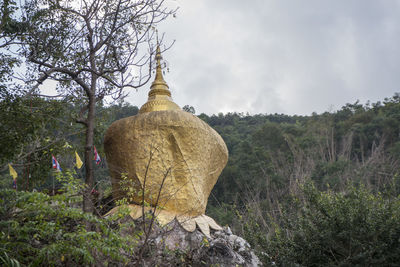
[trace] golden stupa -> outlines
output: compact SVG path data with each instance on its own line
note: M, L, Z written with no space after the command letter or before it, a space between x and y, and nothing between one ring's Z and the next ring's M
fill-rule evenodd
M148 100L140 109L138 115L129 117L116 121L110 126L105 135L104 146L112 180L113 197L117 199L126 198L129 204L130 215L135 219L141 217L143 213L152 210L161 225L165 225L176 218L187 231L194 231L197 225L206 236L210 236L210 227L216 230L222 229L213 219L205 215L208 197L228 159L228 150L221 136L206 123L192 114L182 110L172 100L169 88L162 75L160 50L157 46L156 59L156 75L148 96ZM114 213L118 207L109 212Z

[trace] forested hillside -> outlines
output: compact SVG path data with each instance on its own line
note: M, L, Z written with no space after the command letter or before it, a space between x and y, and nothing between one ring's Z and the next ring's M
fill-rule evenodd
M200 117L208 123L222 135L228 147L230 155L228 164L221 176L213 192L215 197L209 200L214 207L219 201L226 204L243 203L262 200L268 207L275 201L280 201L290 194L298 190L297 185L309 180L313 181L319 190L325 190L329 188L335 191L342 191L348 183L363 184L368 188L378 191L384 189L398 172L400 156L400 95L396 95L381 102L363 105L357 102L353 104L347 104L336 112L317 114L310 116L289 116L281 114L267 115L248 115L232 113L209 116L201 113Z
M289 116L281 114L253 116L233 113L208 116L204 114L199 115L222 135L229 149L230 157L227 165L219 179L209 200L208 213L222 223L228 224L245 236L258 251L265 264L275 263L282 266L324 266L328 265L395 266L400 260L400 204L399 200L400 186L399 168L400 160L400 95L396 95L381 102L363 105L359 103L347 104L337 111L309 116Z
M307 116L291 116L280 114L260 114L254 115L233 113L213 115L200 114L199 117L215 129L223 138L229 150L229 160L209 198L207 213L222 225L230 225L234 232L245 237L249 241L265 264L276 264L282 266L368 265L393 266L400 261L400 179L399 175L400 159L400 94L395 95L381 102L364 104L347 104L337 111ZM85 262L93 262L89 252L91 242L111 253L118 254L113 242L124 242L117 238L118 233L108 232L106 240L93 235L85 241L85 232L62 222L92 220L104 235L105 223L97 218L71 213L66 206L54 212L48 204L53 194L61 204L71 197L75 198L83 178L83 169L75 168L75 151L82 156L84 148L83 127L73 123L80 106L67 100L62 101L9 94L3 90L0 103L0 154L1 174L0 179L2 207L0 211L1 228L0 249L6 253L2 260L15 260L25 263L39 255L37 261L50 259L53 264L65 264L64 255L78 255ZM95 186L97 201L96 213L98 217L117 203L112 201L110 180L102 144L105 131L114 120L137 114L138 108L125 103L109 106L98 105L97 110L94 142L102 160L95 168ZM63 170L63 176L51 170L51 155L55 155ZM12 163L17 173L17 190L12 190L13 180L9 174L8 163ZM62 239L53 238L57 230L64 234ZM22 250L12 251L13 246L28 246ZM42 216L32 215L36 209L42 209ZM58 218L54 226L49 218ZM15 212L15 208L24 209L24 212ZM79 246L83 246L81 250L73 250Z

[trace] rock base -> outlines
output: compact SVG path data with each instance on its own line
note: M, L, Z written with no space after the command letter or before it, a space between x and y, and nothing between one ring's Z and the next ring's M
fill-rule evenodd
M250 247L247 241L240 237L233 234L228 226L219 231L212 231L209 239L198 229L192 232L188 232L175 220L163 227L156 225L145 244L139 242L139 246L145 246L140 261L140 266L230 266L261 266L261 263ZM139 227L141 225L135 224Z

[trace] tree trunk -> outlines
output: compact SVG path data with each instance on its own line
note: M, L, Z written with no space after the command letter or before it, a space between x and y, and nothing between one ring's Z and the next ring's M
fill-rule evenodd
M93 150L94 131L95 117L95 106L96 102L94 93L88 96L88 100L89 98L88 109L87 122L86 129L85 152L85 167L86 165L85 174L85 181L86 187L85 191L83 195L83 211L86 212L93 213L94 207L91 194L94 184L93 156L94 155Z

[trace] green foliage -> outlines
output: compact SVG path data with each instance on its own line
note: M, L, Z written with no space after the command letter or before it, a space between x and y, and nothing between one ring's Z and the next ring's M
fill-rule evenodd
M0 98L0 147L0 165L3 169L5 175L0 180L0 188L11 188L10 179L8 175L7 163L12 163L19 175L17 179L18 188L28 190L34 189L44 190L52 187L50 161L51 163L51 153L55 155L63 168L73 167L75 160L74 152L78 151L83 159L84 136L82 126L74 124L74 120L79 112L79 107L65 101L51 100L34 97L28 98L5 91L0 91L4 93ZM94 141L100 154L104 156L102 144L105 132L112 122L121 118L137 114L138 108L127 103L105 107L99 102L98 109L98 118L96 122ZM109 183L109 175L104 158L100 166L95 166L96 185L101 186ZM81 177L84 171L80 169L79 173ZM60 184L56 183L56 189Z
M217 206L209 205L207 208L206 214L211 217L215 220L221 225L228 225L232 226L232 224L235 220L236 219L236 215L235 210L236 212L236 207L233 205L228 204L224 203L221 203L221 204Z
M81 200L75 194L82 190L82 184L73 178L71 173L67 173L64 177L59 177L64 183L65 194L51 196L37 192L18 192L11 190L0 190L0 249L6 252L10 259L14 259L22 264L36 266L48 265L57 266L88 265L102 262L102 264L125 263L129 260L126 255L133 252L135 240L121 235L122 226L114 223L112 219L102 219L81 211L76 203ZM86 228L89 223L90 229Z
M329 187L338 191L342 190L348 181L364 184L375 191L381 191L400 166L400 96L397 94L381 103L363 105L357 102L353 104L346 104L342 109L332 113L315 114L307 116L264 115L260 114L251 116L240 113L232 113L209 116L202 114L198 116L211 125L223 138L229 150L229 160L212 192L213 197L209 201L209 206L218 207L218 202L223 202L229 204L236 204L240 208L249 202L251 198L274 203L285 202L289 193L297 190L296 181L303 182L307 179L311 178L319 189L324 190Z
M363 186L348 186L345 192L336 193L331 190L324 192L319 191L312 183L306 183L303 187L301 196L294 197L291 207L283 208L282 214L279 220L267 220L268 235L265 227L261 224L254 211L249 211L243 219L245 238L257 248L259 255L266 265L274 263L279 266L395 266L400 260L400 197L390 194L374 194Z
M79 131L71 125L72 118L68 116L70 105L62 101L46 100L36 97L28 98L24 98L18 95L6 94L0 102L0 145L2 148L0 151L0 165L3 166L10 162L14 163L17 171L20 175L18 181L20 188L29 189L40 186L48 177L50 173L49 163L51 159L51 154L66 153L70 151L67 140ZM28 175L30 180L28 185Z
M0 263L2 266L13 267L19 267L20 265L18 261L14 259L9 257L9 256L5 251L2 256L1 254L0 257Z

